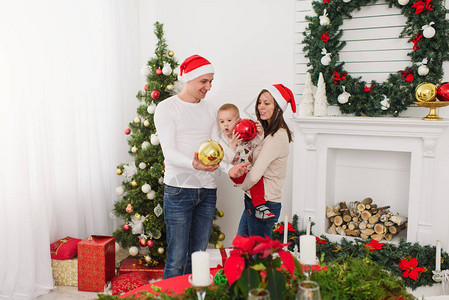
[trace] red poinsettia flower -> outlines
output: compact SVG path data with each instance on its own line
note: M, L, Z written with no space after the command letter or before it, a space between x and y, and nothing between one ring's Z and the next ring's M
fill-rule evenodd
M380 243L376 240L371 239L371 242L365 244L365 248L371 251L377 250L381 250L385 243Z
M326 240L322 239L321 239L318 237L316 237L316 242L320 244L326 244Z
M224 268L224 274L225 274L230 286L236 281L239 279L245 266L245 260L243 257L239 256L231 256L226 260Z
M278 224L276 228L276 230L279 234L283 233L285 226L282 224ZM290 222L288 222L288 231L296 232L295 231L295 230Z
M327 43L330 38L328 34L326 32L322 34L320 38L322 40L326 43Z
M401 259L401 261L398 266L404 271L402 275L404 278L408 278L407 277L416 281L419 275L419 272L425 271L426 269L422 267L418 267L418 262L416 258L412 258L409 260L405 260Z
M372 87L374 86L370 87L365 86L364 89L365 92L369 92L374 88Z

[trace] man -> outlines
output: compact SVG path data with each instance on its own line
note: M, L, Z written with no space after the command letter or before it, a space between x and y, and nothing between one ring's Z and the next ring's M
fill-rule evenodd
M197 151L201 144L211 138L217 142L219 135L219 129L216 117L216 109L209 103L203 100L211 88L214 77L214 71L210 61L198 55L193 55L185 60L180 67L181 78L185 83L182 91L177 95L170 97L158 104L154 118L155 123L164 156L165 169L164 178L165 187L164 196L164 214L167 227L167 258L164 273L164 278L168 278L191 273L191 253L205 250L210 236L216 203L216 186L215 177L213 173L219 166L207 166L199 161ZM222 163L220 167L232 177L240 176L245 173L247 164L233 165Z

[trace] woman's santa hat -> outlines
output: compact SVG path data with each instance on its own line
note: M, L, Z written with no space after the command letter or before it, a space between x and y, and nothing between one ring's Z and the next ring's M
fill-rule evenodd
M283 85L281 84L275 84L265 89L273 96L273 97L284 113L288 106L289 103L294 114L296 111L296 106L294 96L291 90Z
M186 58L184 62L180 65L180 78L185 82L187 82L206 74L214 73L214 70L210 62L206 59L198 55L193 55L187 58Z

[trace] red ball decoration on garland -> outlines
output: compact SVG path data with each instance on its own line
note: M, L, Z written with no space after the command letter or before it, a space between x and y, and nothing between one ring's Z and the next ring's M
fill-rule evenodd
M124 131L125 134L128 135L130 134L131 130L128 128L127 127Z
M255 122L249 119L242 119L236 123L234 131L239 134L243 141L249 141L253 139L257 134L257 130Z
M151 97L156 100L157 99L160 97L160 92L156 90L155 90L151 92Z
M441 84L440 84L437 89L437 93L436 97L441 101L449 101L449 82L445 82Z
M128 224L125 224L123 227L124 230L127 231L131 228L130 227Z
M157 69L156 72L157 75L161 75L162 74L162 70L161 69Z
M144 90L147 91L148 87L147 83L144 87Z
M152 240L148 240L147 242L147 246L151 248L152 247L154 246L154 241Z

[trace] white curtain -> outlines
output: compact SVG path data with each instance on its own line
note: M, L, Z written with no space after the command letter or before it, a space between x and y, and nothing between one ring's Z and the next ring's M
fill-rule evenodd
M112 234L113 224L110 214L115 197L114 190L120 180L115 173L116 165L127 160L127 146L123 131L130 119L130 112L136 109L135 93L141 87L139 41L138 2L121 0L26 0L0 0L0 242L0 297L14 299L32 299L53 289L49 248L51 242L66 236L84 238L92 234Z

